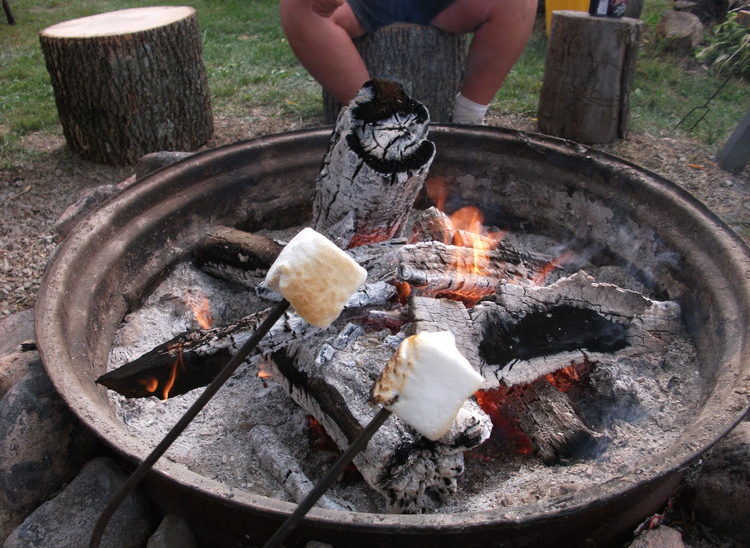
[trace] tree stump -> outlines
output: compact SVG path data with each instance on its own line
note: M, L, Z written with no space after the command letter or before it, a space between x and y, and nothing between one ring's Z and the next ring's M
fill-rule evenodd
M432 121L448 122L455 98L461 86L467 51L467 36L448 33L433 27L406 23L394 23L355 40L355 44L369 71L370 77L394 80L402 84L407 94L427 107ZM324 90L323 97L325 118L328 123L335 123L341 105Z
M132 164L145 154L162 150L193 150L206 142L214 130L199 32L194 8L188 7L147 7L110 12L60 23L40 32L40 42L54 91L58 113L68 145L84 159L111 164Z
M583 12L559 11L553 14L552 30L545 61L545 71L538 109L538 128L540 132L585 143L607 143L626 136L629 108L629 95L642 28L641 20L627 18L593 17Z

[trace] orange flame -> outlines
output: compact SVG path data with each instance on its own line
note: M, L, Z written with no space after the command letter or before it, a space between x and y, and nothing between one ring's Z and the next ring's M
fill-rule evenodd
M437 209L440 211L444 211L448 193L448 184L446 179L442 177L431 177L425 181L425 189L428 196L432 201Z
M182 350L179 348L177 357L171 366L169 376L161 391L161 400L167 400L176 380L178 373L178 369L183 370L184 366Z
M272 378L273 376L272 374L268 369L269 366L263 362L258 363L258 370L257 377L264 379Z
M148 377L144 378L140 378L136 381L143 386L145 391L151 393L155 392L158 387L158 379L154 377Z
M556 388L562 392L567 392L580 380L582 376L591 366L591 362L585 360L580 363L575 363L571 362L571 365L560 369L552 373L545 375L545 380Z
M199 292L195 294L191 292L186 294L184 298L185 305L191 310L194 316L195 320L202 329L210 329L212 326L213 320L210 307L210 302L207 297Z
M543 284L548 276L557 268L573 259L576 254L572 251L568 250L560 255L560 256L550 261L542 267L540 269L533 277L532 282L538 285Z

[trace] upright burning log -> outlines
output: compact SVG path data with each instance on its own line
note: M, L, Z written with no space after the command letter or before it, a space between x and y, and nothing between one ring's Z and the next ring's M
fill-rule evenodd
M408 97L400 84L386 80L372 80L364 85L355 98L340 114L316 183L313 226L320 232L332 231L338 223L337 233L344 224L349 234L347 247L353 247L367 243L386 240L398 235L421 188L435 154L434 144L425 138L428 130L429 114L424 106Z

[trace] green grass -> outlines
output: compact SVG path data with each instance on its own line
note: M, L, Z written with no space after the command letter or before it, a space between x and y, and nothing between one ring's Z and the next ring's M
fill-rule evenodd
M322 109L319 89L296 60L286 42L278 21L277 0L202 0L189 3L197 10L204 46L204 57L214 111L218 115L245 116L254 108L268 105L281 109L282 113L306 121L316 121ZM652 33L660 14L668 8L667 0L648 0L642 16L646 27L631 95L631 130L678 136L689 135L711 146L722 143L750 105L750 82L734 78L711 103L708 115L693 131L672 128L691 108L702 105L721 84L722 79L710 75L692 59L680 58L665 52ZM24 136L37 131L59 132L53 94L36 34L48 26L65 20L122 8L164 4L160 2L136 0L125 3L112 0L99 0L91 2L57 1L42 3L29 0L14 0L11 5L17 20L15 27L0 21L0 162L7 166L26 153L20 143ZM501 111L535 116L542 81L547 40L540 24L492 107Z

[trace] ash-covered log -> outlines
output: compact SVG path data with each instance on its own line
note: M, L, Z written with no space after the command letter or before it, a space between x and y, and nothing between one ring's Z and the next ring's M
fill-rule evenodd
M373 382L404 336L391 335L390 331L367 332L360 326L348 323L339 334L316 338L315 344L306 343L289 345L273 354L274 375L287 389L295 401L315 417L340 447L347 447L376 413L376 409L368 403ZM394 416L388 419L375 434L366 447L353 461L367 483L385 496L387 510L399 512L420 512L428 510L456 490L458 478L464 469L463 452L480 444L490 435L491 422L472 399L465 403L448 433L438 441L431 441L417 433Z
M435 154L435 145L426 138L430 116L424 106L408 97L401 85L388 80L371 80L364 85L355 98L339 115L316 185L316 193L313 205L313 226L317 231L326 233L336 225L339 233L342 223L354 231L347 237L337 234L338 244L348 240L346 247L354 247L372 242L383 241L398 235L421 188Z

